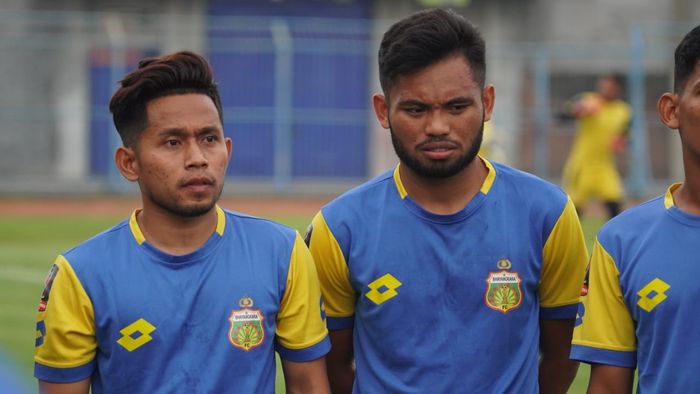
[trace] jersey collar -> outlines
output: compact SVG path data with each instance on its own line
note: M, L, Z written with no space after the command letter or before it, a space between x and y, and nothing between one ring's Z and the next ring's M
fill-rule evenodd
M675 206L674 200L673 199L672 192L676 190L677 188L681 186L681 183L673 183L667 190L664 197L664 205L666 209L670 209L670 208Z
M666 211L671 217L680 222L690 226L696 227L700 227L700 215L691 214L684 211L678 208L675 204L672 193L681 186L681 183L675 183L669 187L667 191L664 196L663 200Z
M487 160L479 155L476 157L481 160L486 166L488 171L487 175L480 189L480 192L485 195L489 192L495 180L496 176L496 171L492 164ZM399 170L400 164L397 164L393 172L393 177L396 187L402 200L409 196L402 182L400 177Z
M137 209L133 211L129 220L129 226L131 230L132 234L139 245L143 244L145 242L145 238L138 224L136 219L137 215L142 209ZM224 211L216 204L217 219L217 223L215 231L219 236L223 236L225 230L226 222L226 217Z

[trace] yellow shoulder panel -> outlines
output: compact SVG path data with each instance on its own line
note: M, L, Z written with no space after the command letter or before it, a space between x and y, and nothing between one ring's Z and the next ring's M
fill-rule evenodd
M577 304L583 282L588 254L581 226L574 205L568 197L566 205L550 234L545 244L543 252L543 264L539 290L540 301L542 307L554 307Z
M290 261L285 291L277 317L277 338L282 346L289 349L301 349L309 347L323 340L328 334L322 313L321 292L315 267L310 253L299 234L297 234Z
M63 256L58 256L54 264L57 269L51 287L47 286L47 303L41 307L37 317L37 344L34 358L36 362L49 367L60 368L72 368L86 364L94 359L97 346L95 332L93 305L70 264Z
M349 317L353 315L357 296L350 283L349 270L340 246L328 226L321 212L319 212L312 221L312 229L310 241L310 250L316 264L327 313L329 317Z
M618 351L636 351L636 340L633 320L625 304L619 282L619 273L613 259L596 239L593 249L589 269L589 275L587 295L581 297L584 312L580 317L582 322L574 329L573 344Z

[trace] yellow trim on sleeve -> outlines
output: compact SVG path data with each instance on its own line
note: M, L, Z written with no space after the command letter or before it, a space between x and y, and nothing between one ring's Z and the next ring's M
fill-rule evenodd
M664 196L664 205L667 210L675 205L673 198L672 192L674 191L682 185L682 183L673 183L667 190Z
M399 168L400 164L398 164L395 168L393 172L393 178L401 199L403 199L408 195L406 190L400 178Z
M544 246L543 253L542 271L539 289L540 302L542 307L554 307L577 304L583 282L588 255L583 234L577 214L571 199L567 197L567 202L561 214L553 228Z
M486 159L479 155L478 158L482 160L486 167L487 167L488 173L479 191L484 194L488 194L488 193L494 182L496 177L496 171L492 164Z
M626 304L619 284L619 272L613 259L596 238L593 248L589 269L589 278L587 295L581 297L584 314L580 316L582 323L575 328L572 343L578 345L618 351L636 351L636 337L634 323Z
M97 344L95 330L93 305L81 283L70 264L64 257L59 255L55 260L58 270L49 293L49 298L45 310L38 313L37 321L42 322L45 328L43 343L36 347L34 358L36 362L49 367L58 368L71 368L84 365L93 360L96 354Z
M281 345L289 349L302 349L315 345L324 339L328 334L325 322L322 317L321 304L321 292L315 267L309 250L297 232L290 260L285 290L277 317L277 323L276 336Z
M340 246L328 226L322 213L320 211L312 220L312 230L310 242L310 250L316 265L327 314L330 317L349 317L354 315L355 303L357 296L351 284L349 270Z
M133 211L129 221L129 225L133 235L137 243L137 244L141 245L145 242L145 238L139 227L137 220L137 216L141 209L138 209Z
M636 351L636 347L622 346L617 346L608 344L589 341L582 340L578 340L574 339L572 342L573 344L583 346L601 349L609 350L614 351L629 352Z
M226 224L226 217L225 213L222 208L221 208L217 205L216 204L217 219L216 232L221 236L223 236L225 230Z

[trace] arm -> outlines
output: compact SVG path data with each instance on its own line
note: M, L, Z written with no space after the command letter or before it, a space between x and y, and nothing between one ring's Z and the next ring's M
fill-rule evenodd
M633 369L629 368L600 364L592 364L588 390L587 393L592 394L608 394L631 393L633 386Z
M80 280L65 256L58 256L53 265L46 280L37 315L35 349L34 347L35 376L39 382L39 391L49 393L87 393L90 385L90 378L96 367L97 343L95 329L93 305ZM72 367L66 367L67 363Z
M627 120L624 125L619 131L612 139L611 144L611 148L614 154L622 154L626 151L627 145L629 138L629 131L631 127L631 122Z
M354 357L352 336L353 334L353 329L343 329L330 332L331 348L326 360L328 372L328 376L331 386L333 394L340 394L351 393L355 376L355 372L353 364Z
M581 298L582 303L579 313L581 322L575 328L571 357L591 364L591 372L588 393L630 393L632 388L633 371L636 366L636 347L635 324L625 303L619 278L620 273L613 257L604 247L597 238L593 247L587 282L587 290ZM604 235L599 232L599 237Z
M348 266L339 243L327 224L322 213L318 213L314 219L307 235L307 241L317 267L326 310L328 317L328 323L331 348L326 360L330 385L333 393L351 393L355 376L354 363L353 335L354 309L357 295L351 284ZM340 240L347 239L347 234L340 234Z
M540 350L541 356L539 370L539 377L540 393L566 393L576 375L579 363L569 359L572 335L574 324L574 319L569 319L565 320L540 320Z
M564 104L561 110L557 115L559 119L566 120L579 119L579 118L591 115L595 113L600 109L601 101L597 94L585 92L576 95L567 100Z
M318 359L306 362L295 362L282 359L282 365L287 393L320 394L330 393L326 372L325 358L322 357Z
M67 383L55 383L39 380L39 394L85 394L89 393L90 379L88 378L77 382Z
M576 374L578 363L569 359L569 355L577 308L583 282L588 255L578 216L571 200L567 197L566 204L547 240L543 252L543 266L539 292L540 300L540 346L541 356L539 372L540 393L566 393Z

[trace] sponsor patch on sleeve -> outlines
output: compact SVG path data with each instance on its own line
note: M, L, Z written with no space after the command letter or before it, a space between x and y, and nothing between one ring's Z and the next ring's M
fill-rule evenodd
M51 289L53 282L59 271L59 267L54 263L48 273L44 283L44 287L42 293L38 307L38 311L41 312L45 311L48 303Z
M308 248L310 245L313 229L313 225L309 225L306 232L304 239L305 242Z

